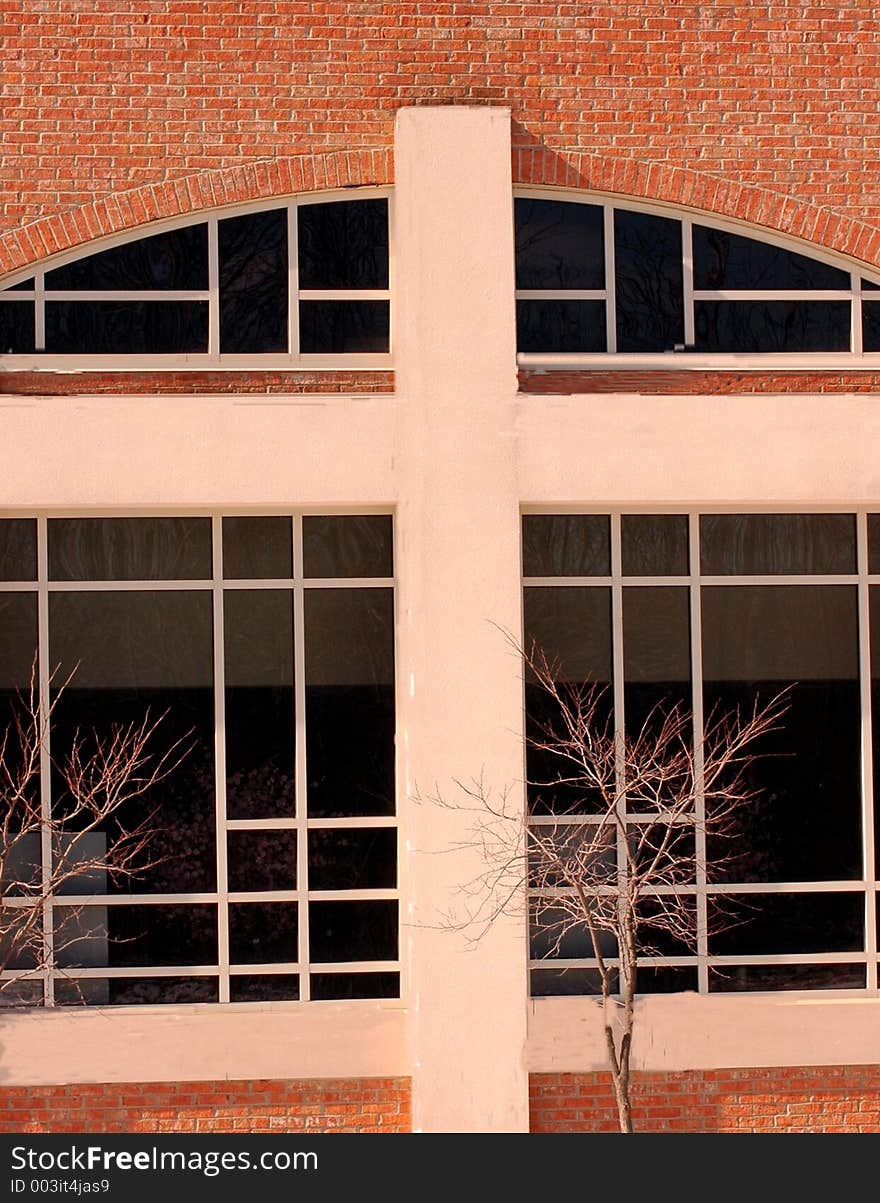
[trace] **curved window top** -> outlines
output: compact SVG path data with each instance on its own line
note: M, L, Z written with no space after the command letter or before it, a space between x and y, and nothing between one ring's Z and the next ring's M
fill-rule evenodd
M388 190L369 190L262 203L170 223L146 235L128 235L93 251L62 255L0 290L0 355L9 356L7 366L132 366L133 356L145 366L357 368L390 366L390 326Z
M863 278L861 267L820 251L807 254L794 241L770 241L764 232L665 207L652 209L599 198L583 199L544 190L527 190L515 198L517 348L521 365L684 366L718 365L726 355L738 366L767 367L775 355L790 368L792 355L810 355L810 364L851 362L853 356L880 351L880 282Z

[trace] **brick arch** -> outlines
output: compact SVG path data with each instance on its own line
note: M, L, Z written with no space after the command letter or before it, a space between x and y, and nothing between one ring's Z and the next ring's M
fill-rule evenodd
M298 156L213 170L167 182L153 183L92 201L78 208L46 216L0 237L0 275L37 263L54 254L155 221L211 210L221 206L336 188L389 184L393 177L393 157L390 149L367 149Z
M542 185L615 193L623 196L689 206L719 216L738 219L859 260L880 271L880 229L825 207L751 184L721 178L683 167L579 152L559 152L537 147L514 150L513 173L515 183Z

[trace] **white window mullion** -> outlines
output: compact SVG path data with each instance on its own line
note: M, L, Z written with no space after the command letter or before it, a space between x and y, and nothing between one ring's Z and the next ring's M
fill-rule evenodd
M296 884L298 899L297 913L298 929L298 959L300 966L299 996L302 1001L310 1000L308 901L308 835L306 741L305 637L304 624L303 539L303 523L301 514L293 518L294 586L294 681L295 703L295 798L297 875Z
M861 714L861 763L863 854L863 867L865 882L865 947L867 954L867 988L876 992L878 985L877 963L876 876L874 806L871 667L870 588L868 581L868 546L867 515L860 512L857 516L857 548L859 577L858 594L859 668Z
M226 789L225 696L224 614L222 580L222 518L212 518L212 543L214 670L216 846L218 909L217 921L218 933L219 999L221 1003L229 1002L229 942Z
M685 347L695 346L694 274L693 255L693 240L692 221L688 218L683 218L682 223L683 282L684 336Z
M625 812L626 808L623 792L625 788L625 762L624 657L623 634L621 527L621 518L618 512L610 517L610 542L612 583L611 592L612 666L612 681L615 747L615 789L618 801L615 809L616 813ZM622 891L626 890L626 831L615 825L618 880Z
M35 348L39 352L45 350L46 340L45 305L44 272L37 269L34 279L35 298L34 302Z
M47 891L51 880L53 851L51 833L51 763L49 717L51 704L50 689L49 617L47 519L43 516L37 520L38 602L38 673L40 760L41 836L41 867L44 893L43 914L43 962L44 1002L46 1006L54 1006L54 929L53 900Z
M699 514L691 514L688 519L689 527L689 563L691 578L689 593L693 738L694 744L694 773L696 793L696 821L695 840L697 905L696 926L698 969L698 993L708 993L708 927L706 822L703 743L704 729L703 681L701 630L700 540Z
M851 315L851 350L853 354L859 355L863 354L863 324L861 278L857 272L853 272L851 276L852 290Z

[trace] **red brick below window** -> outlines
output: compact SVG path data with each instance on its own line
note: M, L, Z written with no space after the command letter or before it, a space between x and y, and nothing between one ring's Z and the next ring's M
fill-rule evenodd
M520 369L519 386L522 393L567 395L579 394L714 395L784 393L806 394L823 393L880 393L880 372L868 370L828 371L737 371L714 369L615 370L583 369Z
M97 370L78 372L48 371L16 371L0 374L0 395L55 396L63 395L204 394L291 394L388 393L394 391L394 372L384 370L345 370L318 372L299 370L235 370L128 371Z

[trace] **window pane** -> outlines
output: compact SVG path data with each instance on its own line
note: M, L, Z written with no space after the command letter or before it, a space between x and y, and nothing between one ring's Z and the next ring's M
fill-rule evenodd
M121 300L117 301L49 301L45 302L46 350L55 353L103 354L108 353L129 354L189 353L206 352L208 348L208 303L200 301L156 301Z
M784 301L695 301L695 349L699 351L743 353L814 351L850 351L850 301Z
M605 289L603 210L601 206L545 200L518 198L514 202L516 253L516 287L520 289Z
M17 593L0 593L0 730L4 729L11 716L11 707L17 700L19 690L27 693L32 674L36 672L38 635L37 620L37 593Z
M863 350L868 352L880 350L880 304L866 300L862 302L863 340ZM2 318L2 306L0 306L0 318Z
M875 854L875 862L879 867L878 851L880 851L880 586L870 586L869 593L871 672L872 742L873 750L874 806ZM876 871L880 877L880 866Z
M282 1001L299 1000L299 975L276 974L254 975L243 975L235 974L230 977L230 1002Z
M602 982L597 969L532 969L530 973L531 997L590 995L602 994ZM612 974L612 989L617 990L616 974Z
M709 840L709 864L714 860L717 881L796 881L848 879L861 876L860 765L859 733L860 729L856 588L844 586L727 586L702 589L704 700L705 713L749 712L755 702L765 704L786 687L790 705L774 731L750 748L758 758L747 781L762 792L755 802L737 809L732 839Z
M303 543L304 575L308 578L387 578L393 576L392 533L392 520L390 514L334 517L303 517Z
M63 968L196 965L209 965L217 963L217 908L213 905L133 905L72 907L56 906L54 910L55 952L58 965Z
M861 281L861 287L863 291L880 290L880 283L873 282L863 278Z
M295 807L295 740L293 650L293 604L290 590L225 590L224 603L227 816L233 819L252 819L293 816Z
M354 973L312 974L310 978L310 988L311 998L315 1000L391 998L398 998L400 994L400 973Z
M311 830L308 837L309 857L309 888L319 890L394 888L397 883L396 857L397 835L396 830L376 828L363 830L343 829Z
M855 517L851 514L725 514L721 515L701 515L700 523L701 571L706 575L760 575L849 574L856 572L856 536Z
M251 964L297 962L298 934L297 903L229 903L229 941L230 961L234 964Z
M689 572L688 521L687 515L623 515L621 519L622 559L622 571L625 576L652 576L685 575Z
M214 1003L218 1002L218 978L209 976L162 977L96 979L90 978L55 980L55 1003L61 1006L83 1006L87 1005L114 1006Z
M228 580L288 578L292 577L291 519L287 517L238 517L223 517L222 523L223 545L223 576Z
M359 589L308 589L305 594L306 723L308 758L308 803L310 816L391 815L394 811L394 692L393 595L391 589L377 588Z
M516 300L517 350L522 353L559 352L603 352L607 351L606 308L603 300Z
M374 301L301 301L299 305L300 327L300 351L304 354L357 353L386 353L389 349L390 311L388 300Z
M289 890L296 888L296 832L287 830L269 831L232 830L228 832L228 887L231 892Z
M34 303L30 300L18 302L3 301L0 305L0 354L17 354L32 353L35 349Z
M43 1006L43 985L41 980L28 979L18 980L13 979L5 982L0 990L0 1010L39 1006Z
M717 900L709 897L709 955L777 955L842 951L861 951L864 939L864 895L855 893L795 894L762 894L729 895ZM721 920L723 929L713 932L713 914Z
M207 244L207 224L201 223L139 239L79 259L46 273L45 285L46 291L97 290L135 291L163 289L204 290L208 288Z
M623 592L624 705L626 733L632 739L637 739L647 723L653 732L676 705L688 714L692 711L689 591L686 587L626 587Z
M33 277L32 277L16 284L5 287L2 291L7 291L11 292L18 291L34 291L35 281ZM868 286L867 282L863 282L863 286Z
M309 909L310 959L313 964L378 960L395 960L398 955L398 903L394 901L362 901L353 903L341 902L311 902Z
M304 204L298 205L299 288L304 289L388 288L388 201L380 199Z
M207 518L91 518L87 519L50 519L48 523L48 559L50 579L58 581L89 580L134 580L209 579L212 573L211 556L211 521Z
M660 994L684 992L695 992L698 988L697 968L674 966L670 967L641 965L637 968L636 983L636 993L641 994Z
M34 581L37 575L36 552L36 520L28 518L0 520L0 581Z
M868 572L875 574L880 573L880 514L869 514L867 518L868 534Z
M287 210L282 208L221 220L218 225L220 312L220 353L286 352L288 348L288 277Z
M672 219L623 210L614 210L617 346L618 352L646 352L671 350L677 345L684 343L681 223Z
M693 230L694 288L704 290L739 289L762 290L850 289L850 276L847 272L778 246L711 228L694 224Z
M610 521L608 515L574 515L524 515L522 521L523 555L523 573L524 577L610 576Z
M864 989L866 984L866 971L864 965L850 964L814 964L810 965L762 965L709 967L709 992L743 992L748 991Z

